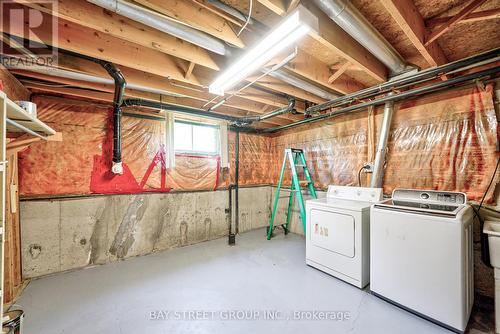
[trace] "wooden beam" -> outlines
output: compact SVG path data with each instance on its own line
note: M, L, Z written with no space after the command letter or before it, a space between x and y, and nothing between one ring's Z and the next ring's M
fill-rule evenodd
M38 137L33 137L29 134L25 134L7 143L6 149L7 155L11 155L19 152L25 149L30 145L36 142L42 141L42 139ZM47 141L51 141L60 142L63 140L62 132L56 132L56 134L47 136Z
M190 63L189 63L188 67L185 73L185 78L188 79L189 79L189 78L192 74L193 69L194 69L195 64L196 63L192 62Z
M300 0L289 0L287 7L287 12L289 12L296 8L300 2Z
M139 45L125 41L79 25L74 23L59 19L58 30L58 38L57 43L59 48L71 51L92 57L109 61L118 64L152 73L181 81L199 85L198 81L193 75L188 79L184 78L184 73L179 67L172 57L162 52L143 47ZM37 29L37 37L46 44L50 45L55 44L50 30ZM7 33L22 37L24 36L23 25L11 25L11 30Z
M462 10L432 32L427 38L425 45L427 46L438 38L451 28L455 24L464 18L470 13L485 2L487 0L472 0L469 4L462 9Z
M318 31L310 31L309 36L316 40L333 52L341 56L356 66L364 71L378 82L384 82L387 78L387 71L386 67L360 44L335 23L322 11L310 1L304 1L302 4L308 9L318 18L319 27ZM262 2L267 8L281 16L286 14L285 6L283 6L281 0L267 0Z
M494 9L477 12L470 13L455 24L477 22L485 20L491 20L500 18L500 8L496 8ZM448 16L446 17L441 17L433 18L426 20L426 24L427 28L434 28L439 25L447 23L447 22L454 17Z
M328 79L328 81L330 84L334 82L338 79L339 79L341 75L345 73L345 72L351 65L351 63L347 62L346 62L338 68Z
M23 86L21 82L14 77L3 65L0 65L0 80L4 88L2 89L11 100L29 100L30 93L27 88Z
M241 48L245 46L241 39L236 34L228 23L224 19L196 3L184 0L135 0L139 3L169 17L182 22L199 30L214 36L235 46Z
M285 66L293 72L327 88L332 89L343 94L348 94L359 90L365 88L363 85L351 78L344 80L340 80L334 83L329 81L330 73L330 69L328 65L320 61L311 55L300 50L299 49L298 55Z
M259 4L260 3L275 13L281 16L283 16L287 11L288 5L287 5L285 0L258 0Z
M436 66L444 64L447 62L446 56L437 41L426 45L425 43L426 29L424 21L420 13L412 0L380 0L382 4L397 23L411 42L427 62L431 66Z
M61 19L81 25L128 41L155 50L201 65L214 70L219 70L219 67L211 57L208 51L200 47L187 42L140 23L101 8L86 1L76 0L58 0L57 12L52 12L52 7L39 2L29 2L16 0L27 6L34 8L46 13L54 15Z
M278 92L288 94L288 95L297 97L304 100L309 101L316 103L322 103L327 101L313 94L307 92L303 90L289 85L275 78L269 76L265 76L257 81L256 85ZM258 76L252 76L246 79L249 81L252 81L258 78Z

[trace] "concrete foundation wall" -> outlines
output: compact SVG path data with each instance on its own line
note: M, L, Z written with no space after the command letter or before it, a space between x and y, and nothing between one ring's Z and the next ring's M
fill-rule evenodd
M85 198L41 200L25 200L20 203L21 221L21 245L23 274L23 278L31 278L92 265L110 263L118 260L223 237L228 234L229 217L226 211L228 207L228 191L223 190L212 192L195 192L155 194L94 196ZM246 231L266 225L268 221L271 187L240 188L240 231Z

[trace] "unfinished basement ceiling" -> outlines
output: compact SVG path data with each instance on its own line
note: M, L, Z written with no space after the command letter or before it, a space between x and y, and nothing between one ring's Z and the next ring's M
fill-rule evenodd
M207 110L217 102L207 88L221 70L227 67L235 58L213 53L210 48L196 45L95 5L98 1L60 0L57 16L59 21L59 36L58 45L60 49L112 62L123 72L129 85L125 97L158 101ZM307 36L299 42L297 56L275 74L263 77L212 112L236 116L258 115L287 106L287 96L296 97L296 110L303 113L306 103L320 104L328 100L317 91L344 95L384 82L388 79L388 69L352 37L340 28L311 1L302 1L320 19L320 38ZM411 38L411 28L418 24L427 26L427 34L471 3L470 0L397 1L387 0L353 0L352 3L373 26L400 54L407 63L427 68L500 47L500 0L486 0L472 12L477 14L489 11L490 17L471 22L466 19L455 24L433 43L431 53L425 43ZM252 4L251 22L240 36L236 35L244 24L241 15L248 15L250 1L224 0L220 2L241 13L238 18L222 10L214 1L202 0L161 1L157 0L140 0L126 3L138 6L148 14L176 20L192 31L203 34L210 40L236 55L253 44L293 8L285 1L274 0L268 1L254 0ZM113 85L15 69L14 74L33 92L105 102L112 102ZM105 71L90 61L61 53L58 68L110 80ZM267 128L291 123L304 117L287 113L254 125L260 128ZM419 12L406 17L408 25L396 16L404 15L409 7ZM240 87L257 78L261 74L253 74ZM151 109L143 109L144 113L159 114ZM49 40L49 36L41 36L42 40ZM51 15L47 9L45 15Z

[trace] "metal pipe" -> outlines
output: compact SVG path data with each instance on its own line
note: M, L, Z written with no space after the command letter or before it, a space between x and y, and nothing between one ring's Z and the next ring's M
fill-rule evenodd
M205 33L190 27L168 17L134 4L120 0L86 0L91 3L133 20L191 43L218 54L228 56L231 54L230 48L223 42Z
M239 192L238 194L239 186L239 141L240 139L239 132L237 129L236 133L235 146L235 234L239 234Z
M62 78L85 81L90 83L105 84L110 85L114 84L114 80L93 75L56 68L34 67L29 71L33 72ZM127 83L127 88L136 90L146 92L162 95L172 96L177 97L186 97L186 95L173 93L163 90L149 87L132 83Z
M338 98L341 94L334 94L306 81L283 70L277 70L269 73L269 75L284 82L296 87L304 90L310 93L325 99L330 100ZM261 72L266 72L270 69L264 68Z
M476 66L485 64L485 62L491 62L499 60L500 54L500 47L486 52L450 63L436 67L427 69L406 77L376 85L341 97L324 103L307 108L307 112L310 113L318 112L334 106L345 104L375 95L381 94L396 88L403 88L411 85L418 81L435 78L441 75L450 73L470 67L472 65Z
M112 172L115 174L123 174L122 156L121 123L122 112L121 107L123 102L123 98L126 85L126 81L120 70L112 63L99 61L99 62L114 80L115 85L115 89L113 103L113 145Z
M390 69L392 75L396 75L410 70L416 67L407 65L403 58L399 54L387 41L355 7L350 1L344 0L313 0L313 2L337 24Z
M248 116L240 118L240 121L242 124L262 121L282 114L293 111L295 107L295 98L289 96L288 101L288 105L285 107L280 108L270 112L259 115L252 116Z
M498 74L500 71L500 66L499 66L478 72L438 82L426 86L420 87L390 96L386 96L378 99L356 104L314 117L306 119L289 124L273 128L269 128L261 130L261 133L271 133L301 125L326 119L371 106L379 105L389 101L396 101L418 95L431 92L432 91L437 91L464 82L477 79L488 76Z
M382 125L380 131L376 154L370 188L378 188L382 187L384 172L384 168L387 149L387 144L390 132L390 128L393 114L394 110L394 101L390 100L385 103ZM391 91L387 96L392 96L393 94Z
M235 123L239 122L240 118L223 114L208 112L204 110L190 107L152 101L140 99L127 99L123 101L122 106L139 106L157 109L173 111L173 112L189 114L194 115L216 119L224 120Z
M244 22L248 19L250 25L259 24L259 22L254 20L253 18L249 18L244 14L235 8L228 5L218 0L207 0L210 4L228 14Z
M6 123L11 125L25 132L42 139L44 140L48 140L48 138L44 136L43 136L36 132L26 127L21 124L17 123L17 122L12 120L8 118L6 118Z
M228 227L229 231L228 236L228 244L231 245L235 245L235 235L233 232L232 224L233 222L233 211L232 196L234 186L233 185L229 185L228 189L229 199L229 208L227 213L229 222Z

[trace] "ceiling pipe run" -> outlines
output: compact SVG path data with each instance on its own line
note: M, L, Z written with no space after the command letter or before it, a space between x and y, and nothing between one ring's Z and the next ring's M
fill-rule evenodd
M332 93L321 88L283 70L275 70L277 71L267 73L269 75L286 83L293 86L301 89L307 92L327 100L336 99L342 95ZM261 70L264 73L270 70L265 68Z
M375 28L371 24L354 6L349 0L313 0L314 3L336 23L384 64L388 67L392 77L416 68L413 66L409 66L399 54Z
M101 84L105 84L110 85L114 84L114 80L93 75L56 68L33 67L29 69L31 72L43 74L67 79L78 80L92 83ZM186 95L173 93L163 90L136 84L131 83L127 83L127 88L145 92L168 96L181 97L187 97Z
M220 55L229 56L231 53L231 49L224 42L205 33L171 19L166 16L161 15L137 5L121 0L86 0L89 2L100 7L138 22L186 41Z
M132 106L139 106L161 110L167 110L176 113L181 113L203 117L227 121L232 124L236 128L241 129L244 131L252 132L257 129L247 127L249 124L262 121L285 113L293 110L295 105L295 99L291 98L287 106L265 114L260 115L239 117L227 115L225 114L212 112L201 109L190 107L141 99L128 99L124 100L122 105L123 107Z
M261 133L272 133L305 124L319 121L331 118L357 110L364 109L370 106L374 106L383 104L389 101L397 101L421 95L428 93L440 91L465 82L481 79L500 74L500 66L496 66L485 70L453 78L443 81L432 83L428 85L412 89L393 95L387 95L381 98L348 106L314 117L309 118L281 126L260 130Z
M450 74L497 61L500 61L500 47L486 52L436 67L426 69L414 74L360 90L356 92L328 101L324 103L307 108L307 113L316 113L334 107L345 105L364 99L368 98L388 92L394 89L401 89L419 83L440 77L441 75Z
M280 108L270 112L259 115L252 116L248 116L240 118L240 122L244 124L248 124L250 123L263 121L267 119L281 115L289 112L293 112L295 107L295 98L291 97L290 96L288 100L288 104L286 107Z

